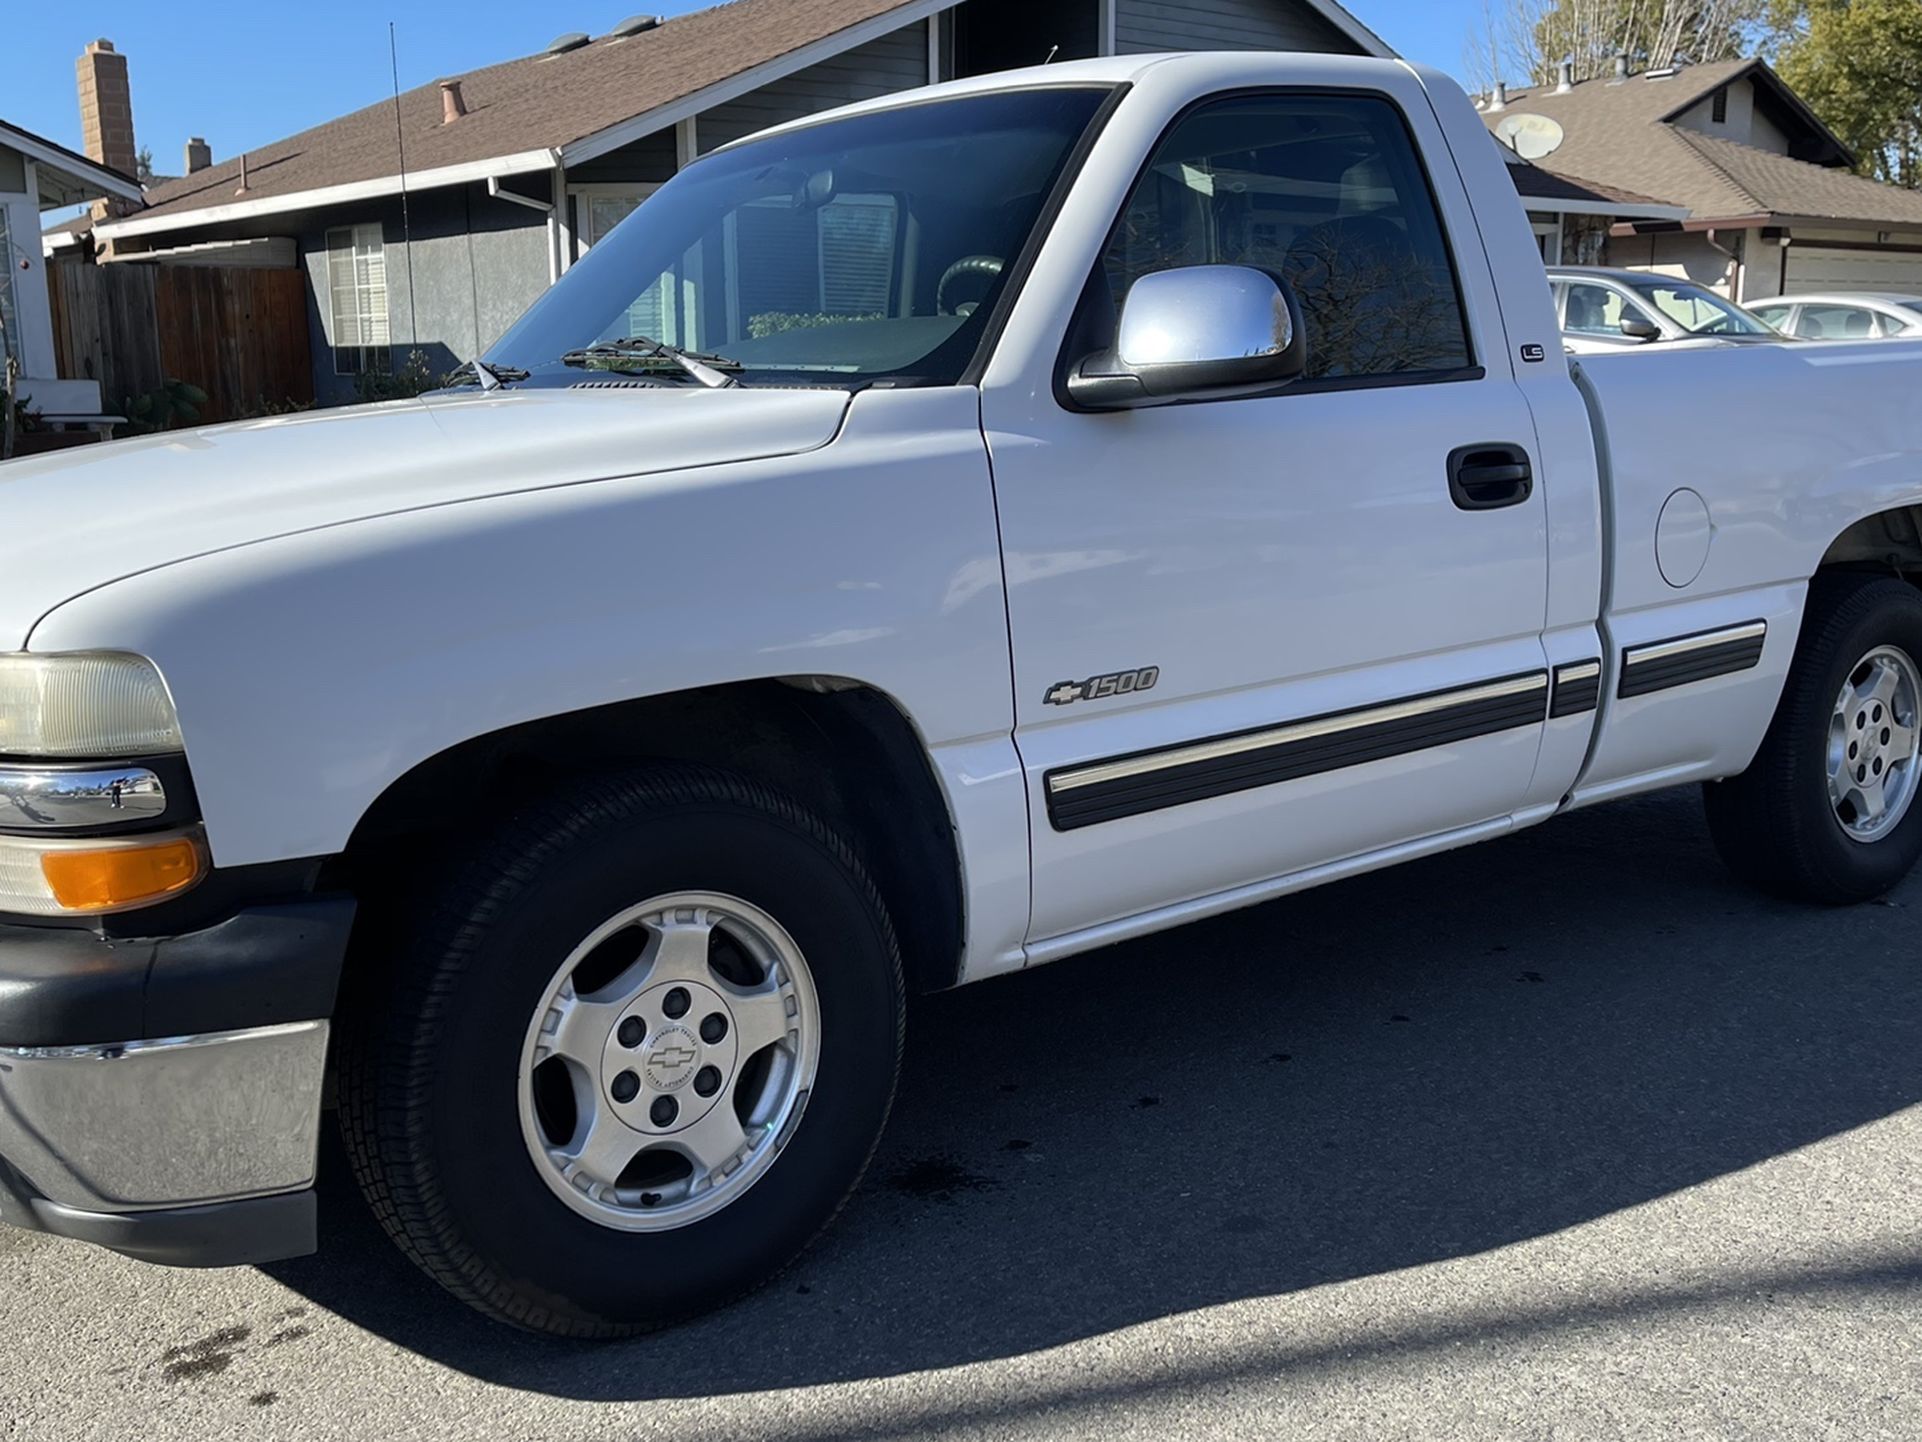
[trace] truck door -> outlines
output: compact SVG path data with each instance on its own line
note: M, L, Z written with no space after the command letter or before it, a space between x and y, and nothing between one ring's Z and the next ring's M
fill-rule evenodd
M1002 528L1016 691L1017 740L1032 803L1034 883L1031 943L1068 949L1166 908L1245 899L1276 879L1445 833L1501 827L1528 790L1549 700L1542 646L1548 542L1532 422L1508 360L1490 273L1434 115L1417 81L1394 79L1391 92L1328 89L1237 92L1193 104L1164 130L1123 202L1088 229L1108 231L1061 355L985 377L983 407ZM1135 279L1154 270L1213 262L1260 266L1290 281L1306 318L1308 373L1278 394L1103 413L1069 410L1047 370L1099 347Z

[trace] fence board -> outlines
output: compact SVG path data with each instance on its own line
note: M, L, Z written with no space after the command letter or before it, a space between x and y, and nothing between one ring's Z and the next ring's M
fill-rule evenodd
M47 267L60 375L100 381L103 404L112 412L170 379L189 382L207 392L203 421L229 419L258 409L264 403L313 402L304 278L300 271L124 262L100 265L63 261Z

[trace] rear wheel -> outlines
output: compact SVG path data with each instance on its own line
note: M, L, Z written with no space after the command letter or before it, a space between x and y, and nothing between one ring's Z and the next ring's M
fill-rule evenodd
M392 960L361 973L387 976L356 999L342 1065L342 1121L357 1173L376 1212L404 1251L463 1300L504 1321L564 1336L609 1337L645 1330L721 1303L770 1279L830 1220L863 1171L889 1109L899 1056L904 1001L899 958L887 913L854 852L827 827L788 801L729 776L675 768L592 786L486 841L458 865Z
M1811 587L1802 635L1776 716L1749 771L1704 789L1708 821L1719 851L1735 873L1776 893L1826 903L1858 902L1881 894L1905 878L1922 854L1922 809L1914 805L1922 780L1922 593L1900 580L1841 575L1817 578Z

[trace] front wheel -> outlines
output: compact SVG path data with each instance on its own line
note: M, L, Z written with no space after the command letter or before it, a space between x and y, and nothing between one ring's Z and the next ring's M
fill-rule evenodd
M1836 905L1880 896L1907 876L1922 853L1922 809L1914 805L1922 780L1922 592L1899 579L1819 575L1811 587L1801 638L1778 710L1753 764L1741 775L1704 788L1710 834L1734 873L1777 894Z
M664 769L593 785L502 831L462 858L392 959L368 958L341 1065L341 1116L354 1168L377 1215L405 1252L457 1296L498 1319L563 1336L610 1337L646 1330L725 1302L774 1276L827 1223L860 1177L888 1113L899 1059L904 999L899 955L887 913L853 850L824 824L777 795L718 772Z

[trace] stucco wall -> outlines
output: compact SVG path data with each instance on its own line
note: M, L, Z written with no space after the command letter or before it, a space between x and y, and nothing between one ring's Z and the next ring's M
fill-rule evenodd
M1359 54L1358 46L1299 0L1115 0L1116 51L1123 54L1175 50L1230 49L1274 49Z
M301 262L307 273L316 397L324 404L352 401L357 395L355 377L335 375L327 264L327 230L371 221L382 226L389 302L389 324L396 367L415 349L421 350L436 377L487 349L549 284L548 231L544 214L489 196L482 184L416 193L409 197L405 224L398 198L339 208L311 218L297 233ZM516 190L546 199L545 178L516 177L511 183Z

